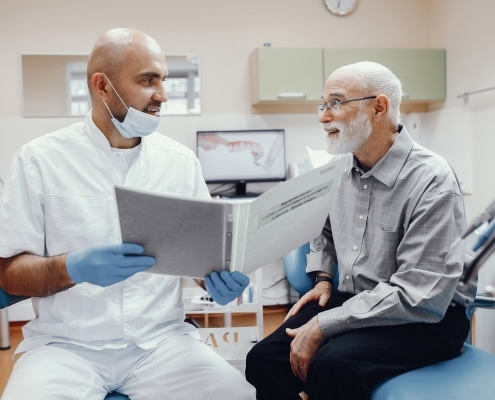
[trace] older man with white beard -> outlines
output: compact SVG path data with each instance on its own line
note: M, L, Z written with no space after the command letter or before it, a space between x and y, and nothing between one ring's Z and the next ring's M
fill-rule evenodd
M340 68L330 75L324 86L323 103L318 108L320 121L326 135L328 152L334 154L350 153L348 167L343 173L338 191L329 209L329 216L321 235L312 241L305 271L314 278L314 288L304 295L289 312L285 321L275 332L256 345L248 355L246 374L248 381L256 387L258 400L272 399L297 400L301 391L305 391L311 400L369 399L374 388L383 381L404 372L454 357L459 354L469 329L464 306L474 298L474 287L462 294L457 285L463 270L464 246L452 246L463 230L465 223L463 199L455 174L444 159L414 142L400 122L400 104L402 93L400 81L389 69L377 63L361 62ZM338 269L338 289L332 290L333 275Z

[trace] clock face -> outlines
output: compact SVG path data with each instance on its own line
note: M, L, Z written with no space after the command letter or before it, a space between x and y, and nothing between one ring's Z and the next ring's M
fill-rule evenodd
M323 0L325 5L330 12L336 15L341 15L339 16L347 15L356 9L358 4L358 0Z

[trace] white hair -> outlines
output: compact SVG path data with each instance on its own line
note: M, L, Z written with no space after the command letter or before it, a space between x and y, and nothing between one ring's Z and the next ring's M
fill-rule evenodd
M383 65L374 62L364 61L342 67L336 70L332 75L340 74L352 77L352 80L355 81L366 95L385 95L389 100L389 108L387 113L392 123L398 125L400 122L400 106L402 98L402 86L400 81L394 73Z

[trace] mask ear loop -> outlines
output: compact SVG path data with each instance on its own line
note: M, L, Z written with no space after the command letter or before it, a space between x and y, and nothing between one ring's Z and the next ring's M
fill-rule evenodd
M110 114L112 119L115 117L113 115L105 100L102 99L103 102L105 106Z
M104 72L102 73L118 97L119 99L126 108L128 111L129 109L119 94L116 90L111 82ZM104 103L112 118L114 118L114 117L107 104L105 100L102 99Z

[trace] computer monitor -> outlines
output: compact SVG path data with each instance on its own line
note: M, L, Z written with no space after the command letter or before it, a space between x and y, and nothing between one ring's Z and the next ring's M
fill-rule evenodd
M226 184L231 183L235 188L234 197L250 196L246 191L246 183L253 182L265 182L282 181L286 179L285 145L285 132L283 128L258 130L202 131L197 131L197 155L200 162L205 180L209 184L215 183Z

